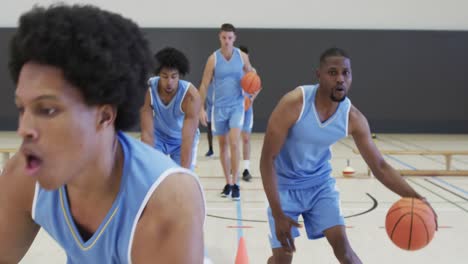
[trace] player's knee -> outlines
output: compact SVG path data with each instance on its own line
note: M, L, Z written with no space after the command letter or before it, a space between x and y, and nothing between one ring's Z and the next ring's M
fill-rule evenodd
M243 144L248 144L250 140L250 138L248 134L244 133L243 132L242 137Z
M226 153L229 151L229 145L225 143L221 143L223 144L220 144L220 152L221 154Z
M267 264L275 264L273 256L270 256L267 261Z
M279 255L273 256L267 261L272 261L267 263L280 264L287 264L292 263L292 256L290 255L283 254Z
M292 263L293 254L287 252L282 248L276 248L278 249L273 249L273 256L271 256L268 260L267 264L285 264Z
M232 150L237 150L239 147L239 141L231 141L229 145Z

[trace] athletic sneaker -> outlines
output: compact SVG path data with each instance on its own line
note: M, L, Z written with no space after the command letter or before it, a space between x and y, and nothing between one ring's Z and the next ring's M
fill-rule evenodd
M232 194L231 193L232 186L228 184L226 184L222 192L221 193L221 197L228 197Z
M211 157L214 153L212 149L209 149L205 155L207 157Z
M240 187L236 184L235 184L231 187L232 189L231 197L233 201L234 199L235 201L240 200Z
M246 169L245 169L242 174L242 178L244 181L249 182L252 178L252 177L248 170Z

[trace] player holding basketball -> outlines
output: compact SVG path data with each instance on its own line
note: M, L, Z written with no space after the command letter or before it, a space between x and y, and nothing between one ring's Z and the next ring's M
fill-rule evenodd
M27 251L41 226L59 243L66 253L68 263L203 263L203 228L205 211L202 191L196 176L188 170L181 168L160 152L121 132L134 126L138 119L139 110L143 102L146 84L152 62L148 45L137 25L121 16L89 6L53 5L47 9L36 7L20 17L18 28L11 41L10 56L10 72L16 84L15 101L19 111L18 133L22 138L22 144L18 153L9 160L0 178L0 263L18 263Z
M189 82L180 79L180 77L186 75L189 71L189 62L185 55L177 49L171 48L164 48L154 56L158 65L155 72L158 76L150 78L148 82L149 89L146 93L145 102L140 112L141 126L141 137L142 141L168 155L178 164L182 166L193 170L196 164L196 156L199 137L198 120L201 104L200 97L196 88Z
M339 195L335 187L335 180L330 175L332 169L330 163L331 155L330 146L347 135L352 135L361 154L379 181L392 191L402 196L424 199L384 160L372 140L367 120L359 110L353 106L347 96L352 80L351 62L346 52L337 48L332 48L325 51L320 58L320 66L316 73L319 80L319 84L301 86L285 95L280 101L271 115L265 136L260 165L262 180L269 203L268 214L273 252L273 256L269 258L268 263L292 263L292 254L295 250L294 238L299 236L297 219L299 215L303 216L308 239L317 239L325 236L332 247L335 255L340 263L361 263L348 241L345 230L344 221L339 205Z
M236 39L236 28L231 24L226 23L222 25L218 35L221 46L222 47L209 56L204 71L200 88L200 93L203 103L205 102L208 86L212 80L214 84L214 89L212 129L214 135L218 136L220 151L220 159L226 181L226 185L221 193L222 198L230 196L234 200L240 200L240 191L237 182L239 171L240 148L239 143L241 129L244 122L244 99L241 86L240 81L245 72L252 71L252 67L246 54L233 46ZM202 108L200 112L200 120L203 125L207 126L207 118L206 111Z

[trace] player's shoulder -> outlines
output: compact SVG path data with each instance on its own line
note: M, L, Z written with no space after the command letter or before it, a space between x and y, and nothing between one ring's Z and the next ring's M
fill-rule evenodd
M167 220L169 220L174 217L186 216L190 215L190 212L197 211L204 211L204 204L202 190L200 185L195 175L187 170L181 169L170 174L164 178L151 196L146 206L145 211L147 211L149 215L156 215Z
M281 99L278 105L278 110L281 114L281 116L290 116L295 117L292 119L297 119L299 116L302 110L304 103L303 89L299 86L285 94Z
M360 132L365 131L368 127L368 123L367 119L363 113L357 108L353 105L350 106L349 115L349 133L352 134L356 132Z
M357 121L364 118L365 120L365 117L359 109L352 104L350 106L349 115L349 119L352 121Z
M294 89L290 91L283 96L283 100L288 104L303 104L304 90L305 89L301 86L299 86Z

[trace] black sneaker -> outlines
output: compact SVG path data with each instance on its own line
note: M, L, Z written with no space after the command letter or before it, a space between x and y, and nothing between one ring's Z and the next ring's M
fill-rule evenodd
M234 199L235 201L240 200L240 189L238 185L236 184L235 184L231 187L232 189L231 197L233 201Z
M245 169L242 174L242 179L247 182L251 182L249 181L253 178L252 177L248 170L246 169Z
M221 193L221 197L229 197L231 194L232 186L228 184L226 184L222 192Z
M214 153L212 149L209 149L205 155L207 157L211 157Z

